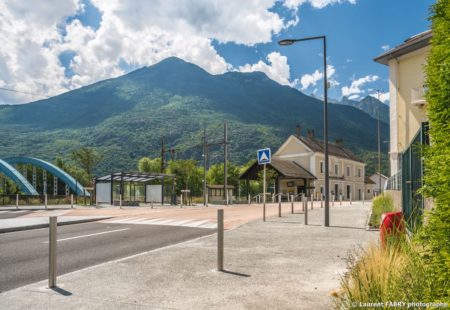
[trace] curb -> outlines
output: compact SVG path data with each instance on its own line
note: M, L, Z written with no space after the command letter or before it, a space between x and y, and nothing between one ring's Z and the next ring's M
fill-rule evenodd
M49 227L49 223L45 223L43 224L39 224L23 226L6 228L0 228L0 234L3 233L13 232L18 231L23 231L28 230L39 229ZM76 224L85 223L103 220L109 219L114 217L103 217L99 218L87 219L68 221L64 222L58 222L57 225L60 226Z

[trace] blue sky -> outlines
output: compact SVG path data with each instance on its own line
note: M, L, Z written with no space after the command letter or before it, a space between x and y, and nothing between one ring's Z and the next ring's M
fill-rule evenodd
M39 99L39 95L50 96L104 79L117 76L146 65L151 65L169 56L176 56L199 65L212 74L220 74L230 70L243 71L262 71L277 82L294 87L308 94L322 95L322 46L320 41L305 42L287 47L280 47L277 43L279 39L323 35L327 35L329 73L332 84L329 92L331 97L338 99L345 95L357 100L378 90L383 92L381 98L386 101L388 88L388 68L372 61L374 57L401 43L407 38L429 28L428 8L435 1L423 0L262 0L196 1L192 0L164 1L51 0L47 3L31 6L26 0L18 0L0 4L0 45L0 87L16 90L23 93L0 91L0 104L23 103Z

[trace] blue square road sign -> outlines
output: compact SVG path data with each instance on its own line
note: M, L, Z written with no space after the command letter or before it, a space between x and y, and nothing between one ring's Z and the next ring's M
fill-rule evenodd
M270 148L266 148L257 151L258 164L266 164L271 162L271 152Z

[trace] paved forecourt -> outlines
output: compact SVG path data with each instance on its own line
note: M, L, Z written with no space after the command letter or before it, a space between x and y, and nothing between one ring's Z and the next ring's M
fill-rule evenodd
M333 301L329 291L338 288L340 277L346 269L346 259L348 251L357 248L362 244L378 238L378 233L365 230L370 204L354 203L350 206L336 206L331 209L330 228L323 227L323 209L317 208L309 212L309 226L303 224L304 214L286 214L280 218L276 216L268 217L265 223L258 220L239 226L229 223L236 228L225 232L225 272L216 272L216 235L207 236L125 259L104 264L58 277L57 283L60 289L54 290L46 289L46 280L0 294L0 308L12 309L43 308L87 308L91 309L120 308L146 309L151 308L202 309L331 309ZM274 204L272 216L278 213ZM152 225L132 225L127 226L147 227ZM224 216L233 208L228 207Z

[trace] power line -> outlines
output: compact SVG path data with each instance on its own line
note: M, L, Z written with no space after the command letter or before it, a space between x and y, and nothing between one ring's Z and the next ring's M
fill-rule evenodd
M47 98L51 98L52 97L48 96L40 94L32 93L28 92L20 91L13 89L6 88L2 87L0 87L0 91L1 90L17 93L25 94L35 96L43 97Z

